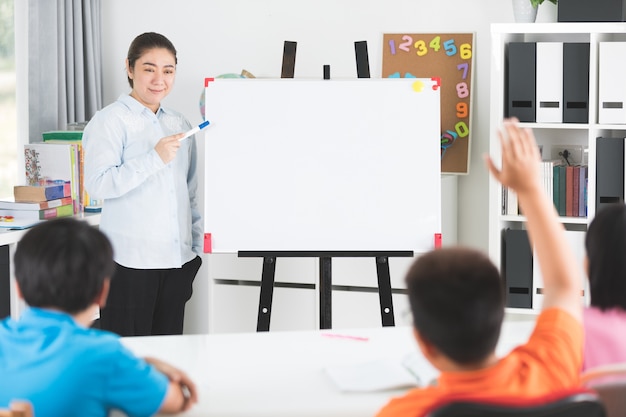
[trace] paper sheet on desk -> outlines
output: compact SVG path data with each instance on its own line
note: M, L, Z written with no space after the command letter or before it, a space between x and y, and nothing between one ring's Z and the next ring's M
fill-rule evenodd
M326 372L341 391L348 392L364 392L381 391L405 388L415 387L420 385L419 378L398 360L384 359L371 361L347 365L341 365L324 368Z

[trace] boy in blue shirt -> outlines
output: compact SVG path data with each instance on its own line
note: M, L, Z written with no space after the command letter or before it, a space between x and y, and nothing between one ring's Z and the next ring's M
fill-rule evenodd
M155 359L139 359L121 344L116 334L89 328L98 308L104 306L114 268L112 245L104 234L86 223L72 218L63 218L43 222L27 232L18 244L14 257L14 267L18 293L29 306L18 319L5 319L0 325L0 407L18 399L31 401L36 417L70 417L107 416L112 409L118 409L130 416L150 416L157 413L177 413L189 409L197 400L195 385L184 372Z

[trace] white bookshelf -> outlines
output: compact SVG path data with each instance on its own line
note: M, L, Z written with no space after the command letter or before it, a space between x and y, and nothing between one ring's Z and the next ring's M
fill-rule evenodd
M596 187L596 137L626 137L626 124L610 125L598 123L598 98L599 46L600 42L626 42L626 23L546 23L514 24L491 24L491 50L490 153L496 161L500 160L500 150L497 133L505 116L506 69L505 60L506 45L510 42L588 42L590 46L589 87L589 123L521 123L527 127L532 128L537 139L542 148L542 159L551 159L551 148L564 144L582 146L588 150L585 157L588 167L587 217L560 217L567 230L585 233L589 221L595 215ZM502 191L500 183L489 177L489 256L499 267L501 263L502 230L507 228L516 229L525 229L525 220L523 216L502 215ZM539 306L533 306L529 313L538 311ZM585 302L589 293L585 290ZM520 312L519 308L509 310Z

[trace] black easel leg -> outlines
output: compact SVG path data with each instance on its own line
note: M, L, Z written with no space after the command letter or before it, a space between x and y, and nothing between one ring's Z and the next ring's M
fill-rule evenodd
M381 312L382 324L384 326L393 326L395 325L390 277L390 273L388 259L385 255L380 257L376 257L376 262L378 281L379 296Z
M259 306L257 318L257 331L269 331L270 321L275 275L276 257L263 257L263 264L260 294Z
M332 276L331 257L320 257L319 261L320 277L319 289L320 301L320 329L332 329Z

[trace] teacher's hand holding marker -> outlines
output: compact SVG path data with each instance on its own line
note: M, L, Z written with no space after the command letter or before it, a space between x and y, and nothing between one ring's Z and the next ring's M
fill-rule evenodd
M104 200L100 228L113 243L116 266L107 303L100 313L100 327L123 336L182 334L185 306L192 293L192 284L200 266L203 241L203 224L198 206L198 189L196 135L208 122L195 127L180 113L162 104L173 88L178 62L176 49L166 36L149 31L138 36L130 44L125 64L126 74L131 90L100 111L91 119L83 134L85 157L85 188L92 198Z
M163 162L163 163L167 164L173 160L176 156L177 152L181 145L179 140L183 137L184 133L181 133L165 137L160 139L157 143L154 148L157 153Z
M185 133L181 133L163 138L156 144L155 149L161 158L162 161L167 164L175 158L177 152L181 145L180 142L194 135L209 125L209 121L206 121Z

